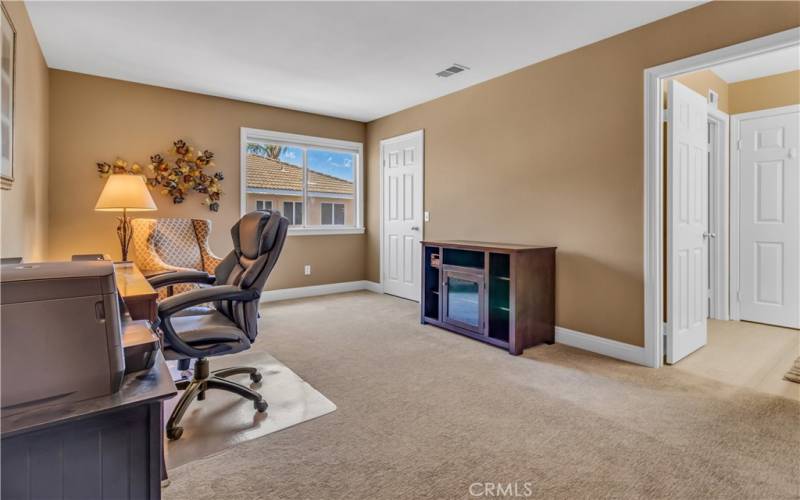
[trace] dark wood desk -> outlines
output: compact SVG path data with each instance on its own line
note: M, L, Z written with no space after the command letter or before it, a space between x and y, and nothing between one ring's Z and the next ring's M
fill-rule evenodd
M174 396L177 392L161 352L151 369L126 375L120 391L110 395L83 401L32 408L28 411L2 417L2 474L0 492L1 498L80 498L159 499L162 474L162 453L163 439L161 411L163 401Z
M147 320L152 323L156 323L157 317L157 305L158 293L150 284L142 273L134 263L114 263L117 287L130 315L133 320Z

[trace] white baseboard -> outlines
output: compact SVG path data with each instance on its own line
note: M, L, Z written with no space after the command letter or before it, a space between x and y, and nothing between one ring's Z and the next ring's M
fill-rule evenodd
M311 286L264 291L261 296L260 302L271 302L295 299L341 293L363 290L367 290L377 293L382 293L382 288L381 284L365 280L327 284Z
M380 293L380 294L384 293L383 287L382 283L375 282L367 280L362 281L365 285L365 290L371 291L375 293Z
M649 366L646 360L644 348L558 326L555 326L555 342L562 344L640 365ZM365 280L265 291L261 294L261 302L272 302L364 290L376 293L383 293L383 287L381 283Z
M645 351L644 347L640 347L601 337L556 326L555 329L555 342L621 360L640 365L649 366L646 360Z

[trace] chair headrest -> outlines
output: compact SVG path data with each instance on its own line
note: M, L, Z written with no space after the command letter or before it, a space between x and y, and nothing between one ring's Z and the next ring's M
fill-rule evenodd
M261 255L270 251L275 243L281 216L278 211L254 211L243 216L231 229L231 233L236 254L251 259L255 259Z

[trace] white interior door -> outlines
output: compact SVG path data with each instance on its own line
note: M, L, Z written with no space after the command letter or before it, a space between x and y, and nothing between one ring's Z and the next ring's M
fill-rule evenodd
M672 79L669 83L668 134L667 156L668 160L668 249L667 253L668 277L667 328L666 363L674 363L706 344L707 334L708 247L707 242L708 206L707 99Z
M798 161L798 143L800 139L800 112L794 111L779 114L742 119L739 128L739 280L740 319L800 329L800 175Z
M382 191L383 195L382 226L382 268L383 288L385 293L416 301L420 301L421 257L421 244L423 221L423 132L422 130L382 141Z

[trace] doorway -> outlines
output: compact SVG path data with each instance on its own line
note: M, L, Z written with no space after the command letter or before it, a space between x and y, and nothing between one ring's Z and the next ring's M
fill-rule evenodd
M715 107L709 107L708 112L708 122L709 204L709 232L711 236L709 242L709 270L708 277L709 283L708 318L722 320L730 320L730 289L729 256L730 214L729 135L729 115Z
M421 292L421 242L423 237L424 137L423 129L410 133L380 141L381 167L381 234L380 239L381 281L384 293L419 302Z
M715 219L715 214L725 206L725 180L715 177L710 169L715 148L708 140L715 127L709 126L707 93L699 93L673 83L675 77L799 46L800 28L791 30L657 67L645 71L645 321L645 352L649 366L660 367L664 361L675 363L706 344L709 315L725 319L725 305L738 290L724 293L725 260L724 243L727 238L718 234L725 230L724 217ZM776 245L772 245L772 257L762 251L762 259L769 262L762 274L778 272L774 260ZM663 89L670 91L670 107L666 110L662 108ZM796 187L791 181L791 195L796 199L800 194L800 181ZM661 159L668 157L667 173L663 175ZM668 140L664 142L663 121L667 121ZM781 177L762 169L762 176ZM776 180L771 182L765 189L776 189ZM788 278L800 282L800 274ZM792 148L784 148L783 152L788 155ZM719 246L714 240L724 240Z

